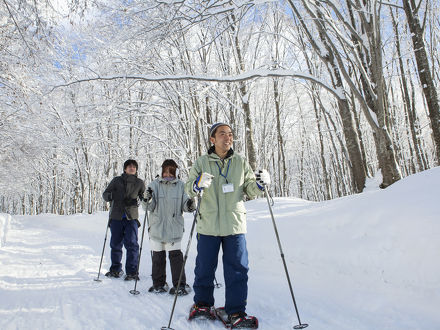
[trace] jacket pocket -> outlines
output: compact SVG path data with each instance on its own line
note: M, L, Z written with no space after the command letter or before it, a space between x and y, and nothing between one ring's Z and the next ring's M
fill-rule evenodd
M236 213L242 213L246 214L246 209L243 201L238 201L240 202L235 203L235 205L233 205L229 211Z

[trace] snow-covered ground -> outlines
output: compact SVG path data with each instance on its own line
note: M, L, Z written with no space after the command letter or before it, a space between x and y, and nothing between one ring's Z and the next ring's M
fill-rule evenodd
M440 167L403 179L386 190L368 189L362 194L319 203L315 203L293 198L275 198L274 211L302 322L309 323L309 329L361 330L366 329L440 329ZM142 292L136 297L129 293L135 283L108 279L102 275L109 267L108 240L101 274L102 282L95 282L106 228L107 212L92 215L57 216L48 214L36 216L16 216L0 215L0 329L158 329L167 325L173 301L173 296L149 294L151 263L148 241L145 238L138 289ZM247 312L259 317L261 329L291 329L297 322L265 198L247 202L248 216L248 233L247 238L250 262L248 307ZM223 325L218 321L202 324L185 320L193 297L189 295L178 299L172 325L176 329L222 329ZM193 239L186 269L188 280L192 284L196 243ZM224 287L215 290L217 307L224 304ZM189 213L186 218L187 236L192 223L192 217ZM221 262L216 277L223 284ZM189 237L184 236L185 248Z

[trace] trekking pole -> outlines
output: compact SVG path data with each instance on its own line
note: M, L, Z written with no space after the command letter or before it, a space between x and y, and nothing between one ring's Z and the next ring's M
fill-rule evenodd
M308 327L308 324L302 324L300 318L298 310L293 291L289 275L282 248L278 232L273 213L271 204L270 203L269 198L269 194L267 185L264 185L264 190L269 208L270 213L272 220L273 225L279 248L284 267L291 295L295 309L299 324L294 326L293 328L296 329L302 329Z
M147 217L148 236L149 235L150 227L149 217L148 219ZM151 262L153 259L153 252L150 248L150 252ZM148 202L145 210L147 213L148 211ZM152 277L152 273L150 276ZM150 239L150 236L149 237Z
M148 234L149 236L150 225L149 221L149 217L148 216L147 221ZM150 248L150 254L152 260L153 257L153 252ZM145 209L146 212L148 212L148 204L147 202ZM149 275L152 276L152 275L153 274Z
M140 293L137 289L136 291L139 274L139 269L142 251L143 242L145 229L146 219L148 219L148 209L146 209L145 212L143 224L142 236L141 241L140 250L138 259L137 272L136 276L134 289L129 291L131 294L136 295L140 294Z
M100 275L100 272L102 264L103 257L106 243L108 233L108 229L110 224L110 218L107 223L105 236L104 240L104 244L103 245L101 258L99 267L98 274L97 278L94 279L94 281L100 282L103 281L99 279Z
M170 327L176 303L178 294L178 288L180 287L185 265L186 263L190 247L192 238L200 207L202 197L203 193L203 189L198 195L198 203L196 211L194 215L194 219L192 225L189 238L183 262L179 277L177 288L175 293L174 300L171 312L169 321L168 326L165 326L161 327L161 330L174 330L174 329Z

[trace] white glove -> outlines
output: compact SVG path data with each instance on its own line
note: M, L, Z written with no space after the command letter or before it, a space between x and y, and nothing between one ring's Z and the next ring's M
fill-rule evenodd
M260 170L254 174L256 175L257 184L261 190L264 190L264 186L269 185L271 184L271 180L269 172L267 170L263 169L264 170Z
M209 173L205 172L202 172L197 178L194 183L193 189L196 193L201 192L204 188L208 188L211 184L214 177L214 176Z

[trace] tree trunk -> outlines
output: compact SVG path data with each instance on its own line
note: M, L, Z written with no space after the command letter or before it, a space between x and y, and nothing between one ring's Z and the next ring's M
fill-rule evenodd
M437 165L440 165L440 109L438 97L433 78L431 75L430 66L424 40L424 31L420 24L419 17L419 8L417 8L413 0L402 0L403 5L412 37L413 45L418 71L419 77L428 108L434 143L436 149Z
M395 156L393 144L388 132L388 101L385 93L386 87L383 74L382 55L382 46L380 26L380 11L372 12L358 12L361 21L362 29L368 38L368 42L369 48L362 47L358 40L353 36L353 41L356 45L358 55L361 60L362 69L360 73L361 87L366 98L362 100L361 104L372 129L375 141L375 145L380 169L381 169L383 178L381 188L385 188L397 181L402 177ZM354 12L349 0L347 3L353 26L355 26ZM373 119L370 110L376 115L377 123ZM354 95L360 96L359 93Z
M323 136L322 137L321 122L320 124L321 117L318 106L316 100L317 96L315 91L313 91L311 96L314 109L315 116L317 128L318 138L319 136L320 154L320 159L322 170L323 171L322 176L324 183L325 190L324 199L328 200L332 198L328 171L324 154L325 152Z
M275 78L273 81L273 87L275 107L276 121L277 131L277 135L279 154L279 161L282 163L277 165L280 167L280 183L279 183L281 190L281 195L286 197L287 191L287 172L284 146L284 142L281 130L280 105L280 99L278 82Z
M420 150L420 144L417 135L415 125L418 120L412 110L410 95L408 89L407 79L406 78L404 65L401 52L400 40L398 28L398 24L395 19L393 14L393 10L390 8L390 14L392 19L395 36L395 41L398 59L399 63L400 75L401 87L404 103L403 105L406 113L407 121L412 142L414 147L419 171L424 169L421 157Z
M250 95L247 87L245 82L241 81L239 84L239 88L240 92L242 108L245 115L245 133L246 145L247 157L250 165L253 170L257 170L256 151L254 140L253 129L253 124L251 116L251 112L249 102ZM235 24L236 20L235 16L231 13L231 21L234 22L231 26L231 29L234 35L234 46L236 54L237 68L237 74L245 72L245 67L244 60L242 56L241 49L239 42L238 34L236 30Z

